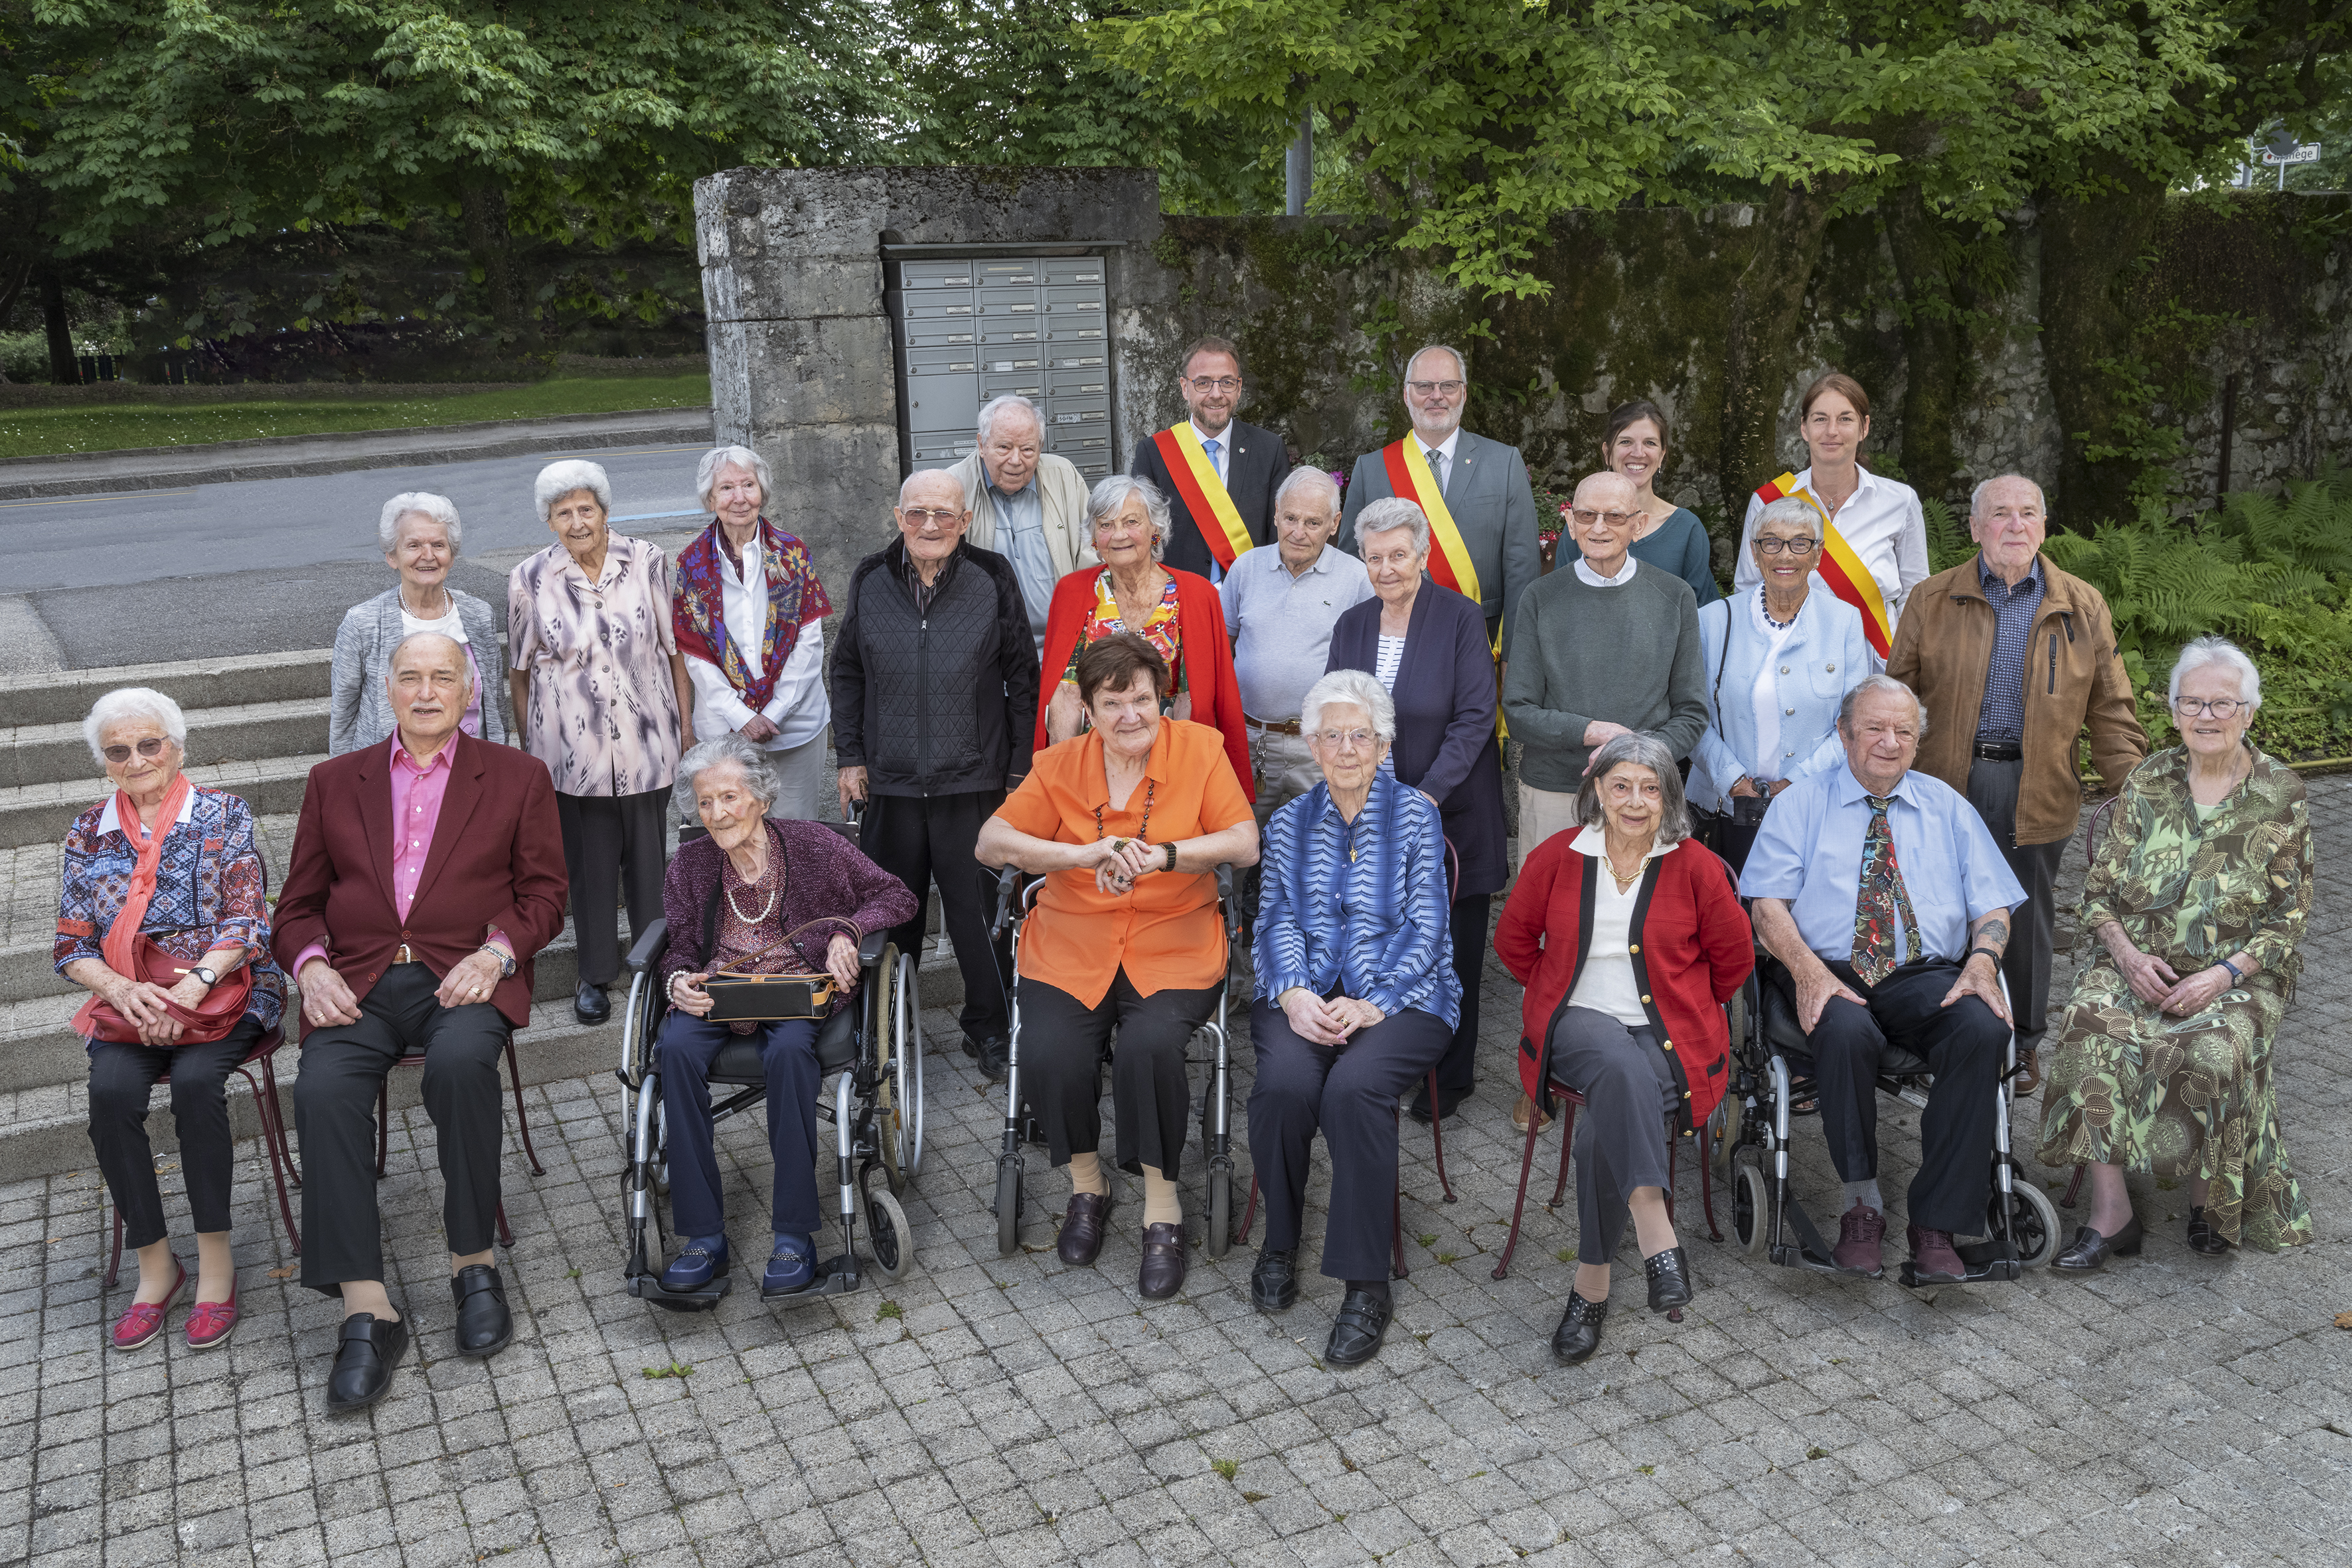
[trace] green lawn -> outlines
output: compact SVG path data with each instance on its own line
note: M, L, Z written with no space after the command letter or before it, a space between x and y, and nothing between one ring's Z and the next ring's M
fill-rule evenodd
M0 458L187 445L258 437L458 424L476 421L709 405L711 394L707 373L664 377L561 377L524 388L431 396L201 404L117 403L103 405L0 409Z

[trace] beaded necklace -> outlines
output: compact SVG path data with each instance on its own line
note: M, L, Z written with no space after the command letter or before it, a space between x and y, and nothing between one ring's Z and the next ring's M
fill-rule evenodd
M1148 844L1148 827L1156 791L1156 782L1146 775L1146 795L1140 824L1134 837L1137 841ZM1104 805L1098 805L1093 809L1097 842L1106 836L1103 819Z

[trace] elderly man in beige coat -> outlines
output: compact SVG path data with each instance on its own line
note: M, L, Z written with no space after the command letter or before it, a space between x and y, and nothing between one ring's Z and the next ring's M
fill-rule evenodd
M978 449L948 470L961 485L971 520L967 538L974 548L997 552L1013 563L1033 636L1041 647L1048 610L1058 579L1079 567L1099 564L1084 527L1087 488L1071 462L1043 449L1043 420L1036 405L1015 394L992 398L978 412Z

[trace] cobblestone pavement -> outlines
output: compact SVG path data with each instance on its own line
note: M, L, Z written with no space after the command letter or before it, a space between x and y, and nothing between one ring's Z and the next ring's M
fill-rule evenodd
M1490 973L1480 1093L1446 1131L1458 1205L1438 1203L1426 1131L1404 1126L1408 1279L1384 1355L1349 1373L1318 1365L1338 1287L1313 1276L1291 1315L1269 1321L1247 1306L1248 1247L1195 1263L1184 1295L1147 1308L1134 1294L1137 1210L1129 1194L1095 1270L1064 1269L1050 1247L1061 1193L1032 1152L1028 1245L1000 1259L987 1207L995 1106L958 1054L932 1056L930 1148L909 1199L919 1258L903 1281L832 1302L774 1310L740 1290L710 1317L667 1317L622 1293L615 1085L583 1079L531 1091L542 1179L510 1156L505 1194L519 1244L503 1263L520 1323L517 1342L487 1365L451 1354L428 1128L418 1111L395 1129L386 1229L424 1352L372 1414L331 1419L320 1403L335 1313L291 1280L255 1148L245 1150L237 1229L246 1321L227 1352L197 1357L172 1336L131 1357L100 1349L101 1324L128 1291L100 1297L101 1212L94 1171L1 1188L0 1563L142 1564L757 1563L1983 1563L2315 1564L2352 1563L2352 1335L2331 1325L2351 1304L2346 1023L2352 1018L2352 781L2314 784L2323 882L2279 1068L2288 1138L2318 1221L2319 1240L2291 1254L2202 1260L2183 1247L2184 1194L2135 1183L2148 1251L2086 1283L2050 1275L1936 1295L1779 1269L1706 1241L1689 1169L1679 1199L1702 1293L1679 1326L1642 1312L1637 1268L1621 1267L1603 1353L1579 1369L1555 1367L1545 1348L1570 1279L1573 1207L1532 1215L1512 1277L1493 1282L1519 1159L1508 1124L1517 995ZM739 1250L760 1255L766 1160L760 1127L740 1118L723 1130ZM1890 1196L1900 1194L1916 1125L1890 1108ZM1815 1137L1801 1141L1802 1190L1826 1194L1827 1162ZM2035 1110L2020 1108L2017 1142L2031 1151Z

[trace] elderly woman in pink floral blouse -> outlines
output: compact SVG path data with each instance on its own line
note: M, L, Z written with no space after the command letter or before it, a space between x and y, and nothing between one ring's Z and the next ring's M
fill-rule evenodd
M633 939L660 915L667 801L681 752L693 744L691 685L673 635L670 578L667 555L657 546L610 531L611 488L604 469L593 462L568 459L544 468L534 484L537 507L557 542L515 566L509 583L509 659L512 705L524 748L548 765L557 793L580 971L573 1012L583 1024L601 1024L611 1015L604 989L620 972L616 899L625 889Z

